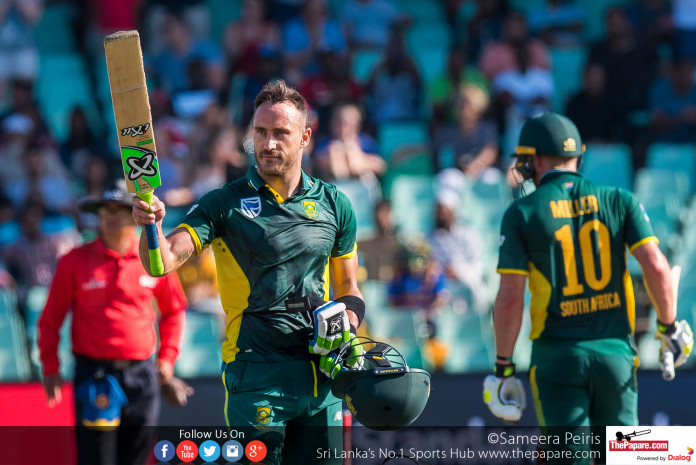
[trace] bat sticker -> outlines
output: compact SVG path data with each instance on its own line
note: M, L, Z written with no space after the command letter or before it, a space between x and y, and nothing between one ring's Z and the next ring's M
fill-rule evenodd
M157 168L155 165L156 158L154 152L148 150L135 147L124 147L140 153L126 158L125 159L125 163L130 169L128 173L128 179L134 182L144 176L151 177L157 175Z
M147 123L139 125L125 128L121 130L121 135L124 136L130 135L131 137L135 137L143 135L147 132L150 127L150 123Z

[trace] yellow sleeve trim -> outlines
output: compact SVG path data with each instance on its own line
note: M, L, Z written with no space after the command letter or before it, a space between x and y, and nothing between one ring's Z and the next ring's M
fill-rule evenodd
M349 259L354 257L357 252L357 243L354 243L354 245L353 249L349 252L343 255L335 257L331 257L332 260L337 259Z
M634 250L642 245L643 245L649 242L654 242L659 244L659 242L658 238L654 236L650 236L639 241L629 247L629 251L632 255L634 251Z
M196 249L197 256L201 254L203 250L200 240L196 232L193 228L188 225L184 223L179 224L175 229L180 228L186 229L188 231L192 238L194 242Z
M525 270L514 269L498 268L496 271L500 274L512 274L528 276L530 275L529 271Z

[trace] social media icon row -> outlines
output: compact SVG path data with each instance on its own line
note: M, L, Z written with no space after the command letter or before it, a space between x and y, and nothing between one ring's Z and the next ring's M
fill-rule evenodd
M261 461L266 457L267 449L264 443L258 440L252 441L245 448L238 441L230 440L224 443L221 448L217 442L211 440L207 440L201 444L199 448L193 441L187 440L180 442L175 448L172 442L165 440L161 440L155 445L154 452L155 458L163 463L174 459L175 457L183 461L190 462L200 455L201 459L206 462L213 462L221 456L229 462L236 462L244 457L245 454L251 460L255 462Z

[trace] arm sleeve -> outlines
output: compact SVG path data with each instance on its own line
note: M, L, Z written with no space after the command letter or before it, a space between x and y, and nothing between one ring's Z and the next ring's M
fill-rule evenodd
M221 210L219 196L221 191L215 190L204 195L189 211L183 221L178 227L187 229L193 238L196 248L196 253L201 254L204 248L210 245L216 236L217 226L221 217Z
M330 258L351 258L356 252L356 236L357 224L354 212L350 201L345 194L337 190L336 201L336 217L338 230Z
M37 324L38 330L38 345L44 376L53 375L59 372L58 346L60 341L60 330L68 310L72 307L74 300L74 283L72 276L70 261L71 255L68 255L59 260L55 274L53 278L45 306Z
M179 355L185 323L185 310L187 303L183 290L177 275L172 273L158 280L158 284L155 290L155 294L161 314L158 324L160 337L160 345L158 353L158 359L168 361L174 364Z
M529 275L528 255L523 235L523 219L515 203L505 212L502 222L499 244L499 258L497 272L503 274L520 274Z
M659 242L654 233L647 213L644 207L632 193L624 190L618 190L624 206L625 218L624 242L627 244L631 253L638 247L643 244L650 241Z

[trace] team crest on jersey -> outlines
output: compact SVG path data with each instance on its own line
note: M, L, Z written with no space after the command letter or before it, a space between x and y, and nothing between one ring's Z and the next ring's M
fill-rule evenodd
M318 218L318 213L319 213L317 209L316 204L314 201L303 201L303 206L305 215L309 218L314 219Z
M272 419L272 407L268 406L257 406L257 410L255 420L259 424L265 426L269 425Z
M262 208L261 204L261 200L259 196L253 197L241 198L240 205L241 211L244 215L250 219L256 218L260 215Z

